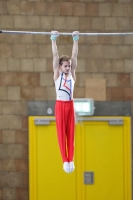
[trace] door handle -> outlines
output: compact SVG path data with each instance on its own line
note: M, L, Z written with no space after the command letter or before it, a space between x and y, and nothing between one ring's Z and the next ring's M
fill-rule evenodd
M49 125L50 124L50 120L49 119L41 118L37 118L35 119L34 120L34 124L37 125Z

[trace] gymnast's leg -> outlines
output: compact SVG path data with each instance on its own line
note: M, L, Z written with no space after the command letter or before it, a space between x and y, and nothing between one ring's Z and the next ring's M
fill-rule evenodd
M75 115L73 101L70 101L69 106L69 113L67 121L67 132L66 130L67 138L67 143L68 155L68 159L70 172L72 172L74 169L75 168L73 160L74 154L74 143L75 127Z
M66 121L65 114L66 116L65 110L65 106L64 102L60 101L57 100L55 105L55 109L56 125L57 129L58 141L59 145L62 158L63 162L63 168L65 172L69 173L69 167L67 155L66 142Z

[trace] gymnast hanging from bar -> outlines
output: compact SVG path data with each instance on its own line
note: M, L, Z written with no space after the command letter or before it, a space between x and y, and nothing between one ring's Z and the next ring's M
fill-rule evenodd
M74 105L73 98L74 84L76 80L75 69L76 71L77 64L78 46L79 32L77 31L73 32L72 36L73 40L72 56L70 57L66 55L61 55L63 56L59 57L56 42L57 37L59 36L59 32L57 31L53 31L51 32L51 36L50 38L52 42L53 64L53 70L54 74L53 76L55 84L56 94L55 113L57 132L58 137L58 141L62 158L63 162L63 168L66 173L70 173L70 172L74 171L75 168L73 159L74 155L74 142L75 122L75 118Z

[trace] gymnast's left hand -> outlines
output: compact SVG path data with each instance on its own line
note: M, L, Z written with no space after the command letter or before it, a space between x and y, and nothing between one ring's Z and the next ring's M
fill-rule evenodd
M72 37L77 36L79 36L79 31L75 31L72 33Z

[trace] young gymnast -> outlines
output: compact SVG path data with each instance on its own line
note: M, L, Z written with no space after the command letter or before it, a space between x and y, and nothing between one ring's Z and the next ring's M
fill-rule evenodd
M55 113L57 132L58 137L58 141L63 162L63 168L66 173L68 173L72 172L75 168L73 159L74 153L74 142L75 122L75 118L74 105L73 98L74 84L76 80L75 70L76 70L77 65L78 45L79 33L80 32L76 31L72 33L73 43L72 54L71 59L68 55L63 55L59 58L56 40L59 35L59 31L52 31L51 34L52 47L53 59L53 66L54 76L53 76L55 84L56 94Z

